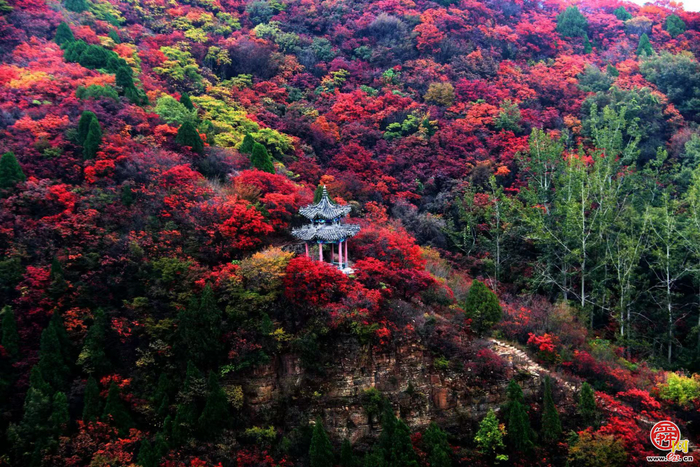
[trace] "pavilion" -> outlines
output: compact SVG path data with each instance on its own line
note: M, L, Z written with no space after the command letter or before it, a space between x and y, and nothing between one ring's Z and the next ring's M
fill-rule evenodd
M359 225L342 223L341 220L349 214L351 207L346 205L341 206L330 200L326 187L323 186L321 199L315 203L302 208L298 211L312 223L308 225L292 229L292 235L296 238L305 242L306 256L309 257L309 243L317 243L319 250L319 261L323 261L323 244L330 244L330 263L336 265L343 271L350 272L349 267L347 241L361 230ZM337 263L335 260L336 250L338 258Z

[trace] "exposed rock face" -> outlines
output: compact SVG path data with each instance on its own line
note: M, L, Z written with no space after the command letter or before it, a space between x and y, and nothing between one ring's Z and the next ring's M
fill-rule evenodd
M432 420L456 434L471 436L477 424L491 408L497 409L504 402L508 380L514 377L519 380L526 397L540 399L542 379L546 371L530 360L524 353L524 360L515 348L500 347L498 341L486 342L508 363L505 374L490 378L470 378L469 373L436 369L431 353L418 343L404 342L390 348L360 348L356 345L338 345L339 353L335 366L328 368L323 376L305 370L297 356L288 354L282 355L270 364L256 369L250 374L230 379L228 384L240 384L244 388L247 409L252 411L253 419L265 423L267 413L288 413L290 409L296 409L297 420L288 420L290 427L298 422L298 414L303 412L308 420L320 415L329 434L337 439L347 438L353 443L378 435L378 422L368 416L362 402L364 392L374 387L388 398L397 412L414 430L425 428Z

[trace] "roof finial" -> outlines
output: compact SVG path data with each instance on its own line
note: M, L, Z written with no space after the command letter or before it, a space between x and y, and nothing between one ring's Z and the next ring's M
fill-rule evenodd
M325 183L323 186L322 193L322 199L325 198L329 198L329 197Z

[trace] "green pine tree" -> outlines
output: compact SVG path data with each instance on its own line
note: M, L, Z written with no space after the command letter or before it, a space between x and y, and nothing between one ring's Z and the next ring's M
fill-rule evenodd
M77 140L78 144L83 145L90 129L90 125L93 120L97 121L97 117L93 112L89 111L83 111L79 120L77 131Z
M60 434L70 421L68 401L65 393L59 391L54 394L52 405L52 412L49 421L52 430L56 435Z
M119 430L122 434L127 433L132 424L132 420L127 408L121 398L120 390L117 384L113 382L110 385L107 398L102 416L103 421L110 423Z
M509 456L499 453L505 449L504 439L505 433L505 429L501 426L493 409L490 409L484 419L480 422L479 427L474 439L478 449L481 453L492 458L494 461L507 461Z
M586 382L584 382L581 387L577 408L577 411L586 426L594 426L597 422L597 406L595 398L595 393L591 386Z
M215 439L225 427L229 418L229 406L226 394L219 384L217 376L215 372L211 372L209 377L208 386L209 392L204 409L199 419L199 431L204 439Z
M620 7L614 10L613 13L618 19L622 21L626 21L630 19L632 19L633 16L626 10L624 6L620 6Z
M423 436L423 443L428 456L428 462L431 467L449 467L453 464L450 457L451 448L447 438L447 434L434 423L431 423Z
M344 439L341 446L340 461L339 463L340 467L359 467L359 462L353 451L351 443L348 439Z
M144 439L141 443L137 460L138 464L142 467L157 467L160 458L156 458L156 454L154 449L152 445L148 439Z
M252 154L253 149L254 145L256 142L255 141L250 134L246 134L240 146L239 147L239 152L242 154Z
M13 152L6 152L0 158L0 190L13 188L18 183L25 181L26 177Z
M172 423L172 429L171 440L175 446L180 446L186 443L190 437L197 420L197 410L193 402L178 405L175 418Z
M200 154L203 152L204 146L199 134L193 123L189 121L185 121L178 130L176 138L177 143L182 146L190 147L193 152Z
M464 309L468 318L472 319L472 327L477 333L481 334L488 330L500 321L502 317L502 310L497 296L481 281L474 280L468 294L464 305Z
M568 6L566 10L557 16L557 24L556 29L561 36L570 38L575 37L582 37L587 33L588 27L588 23L586 18L579 10L577 6Z
M161 372L153 399L153 406L157 408L157 412L160 417L165 417L169 409L170 399L170 393L172 389L170 378L164 373Z
M584 37L584 49L583 47L584 54L591 54L593 50L592 45L589 39L587 34L585 34Z
M189 306L182 310L178 316L178 335L183 349L186 353L188 359L203 367L214 364L218 360L221 347L220 339L222 314L217 305L215 297L211 287L207 284L199 300L195 299L191 301Z
M529 417L524 405L524 400L522 390L515 380L511 380L507 392L508 396L507 411L507 435L510 442L514 449L523 452L527 452L531 450L534 445L534 434L530 424Z
M70 28L67 23L61 22L57 28L54 40L57 44L63 48L63 46L75 41L75 38Z
M68 289L68 285L66 281L62 265L60 261L57 257L54 257L52 261L50 272L50 282L48 292L52 299L57 300L61 298L65 294Z
M119 35L116 30L112 29L111 28L108 32L108 37L112 39L116 45L121 43L121 39L119 36Z
M89 10L89 5L86 0L65 0L64 4L67 10L80 13Z
M122 89L135 88L132 76L133 72L131 68L127 65L125 66L121 66L116 70L115 77L115 84Z
M69 354L69 349L65 348L67 338L62 321L56 312L50 322L46 329L42 332L40 343L39 361L37 365L40 372L44 380L55 390L60 390L64 388L70 373L70 367L68 366L66 358Z
M271 158L265 146L259 143L254 143L252 153L250 157L251 165L256 168L264 172L275 173L275 169Z
M619 72L616 67L610 64L608 64L606 68L606 71L608 75L613 77L617 77L619 76Z
M388 465L390 467L419 467L418 458L413 448L409 428L403 420L397 419L391 440L392 444L391 454Z
M2 310L2 320L1 324L2 334L0 344L5 350L12 361L16 361L19 356L19 350L20 340L17 328L15 315L10 306L5 306Z
M542 439L546 442L555 442L561 437L562 429L558 412L555 405L552 393L552 386L551 379L548 375L545 380L542 420Z
M153 448L154 454L154 458L156 459L155 466L158 466L160 461L162 457L166 455L170 449L165 433L165 423L163 432L158 433L155 438L155 443ZM169 416L168 419L169 422Z
M78 365L82 366L85 371L90 374L96 373L99 374L108 367L109 363L105 351L105 343L108 326L107 318L102 309L98 309L95 313L93 324L89 328L85 337L83 347L78 358Z
M101 127L96 118L90 122L89 130L83 144L83 155L84 159L94 159L98 151L102 141L102 132Z
M653 56L654 52L653 48L646 33L644 33L640 38L638 48L636 52L638 56Z
M322 422L320 418L318 418L313 428L312 438L309 451L310 465L312 467L333 467L335 464L333 451L331 443L325 430Z
M194 107L191 101L189 94L185 92L184 91L181 95L179 102L188 110L194 110Z
M682 19L678 15L672 14L666 17L665 27L666 31L674 38L686 31L686 25Z
M84 394L84 406L82 414L82 420L86 422L92 421L96 421L102 412L99 387L95 378L90 376L87 381Z
M318 185L314 192L314 198L312 202L317 203L321 200L323 192L324 185L320 184L321 185ZM328 193L328 197L331 202L331 203L335 204L334 198L329 194Z
M49 384L44 381L39 368L36 364L30 372L30 385L25 398L23 418L18 426L9 428L8 439L13 446L18 459L23 459L17 465L38 465L37 460L40 461L43 450L50 435L50 427L49 420L51 413L52 390Z

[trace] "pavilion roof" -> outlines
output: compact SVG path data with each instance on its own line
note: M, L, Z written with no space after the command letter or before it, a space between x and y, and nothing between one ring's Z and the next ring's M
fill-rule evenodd
M293 229L291 233L296 238L303 241L312 241L335 242L340 241L353 236L359 232L361 226L354 224L343 224L335 223L333 224L313 224L298 228Z
M332 220L346 216L350 212L351 207L347 205L343 206L333 203L329 197L325 185L323 187L322 196L319 202L302 208L299 210L300 214L313 221L317 219Z

